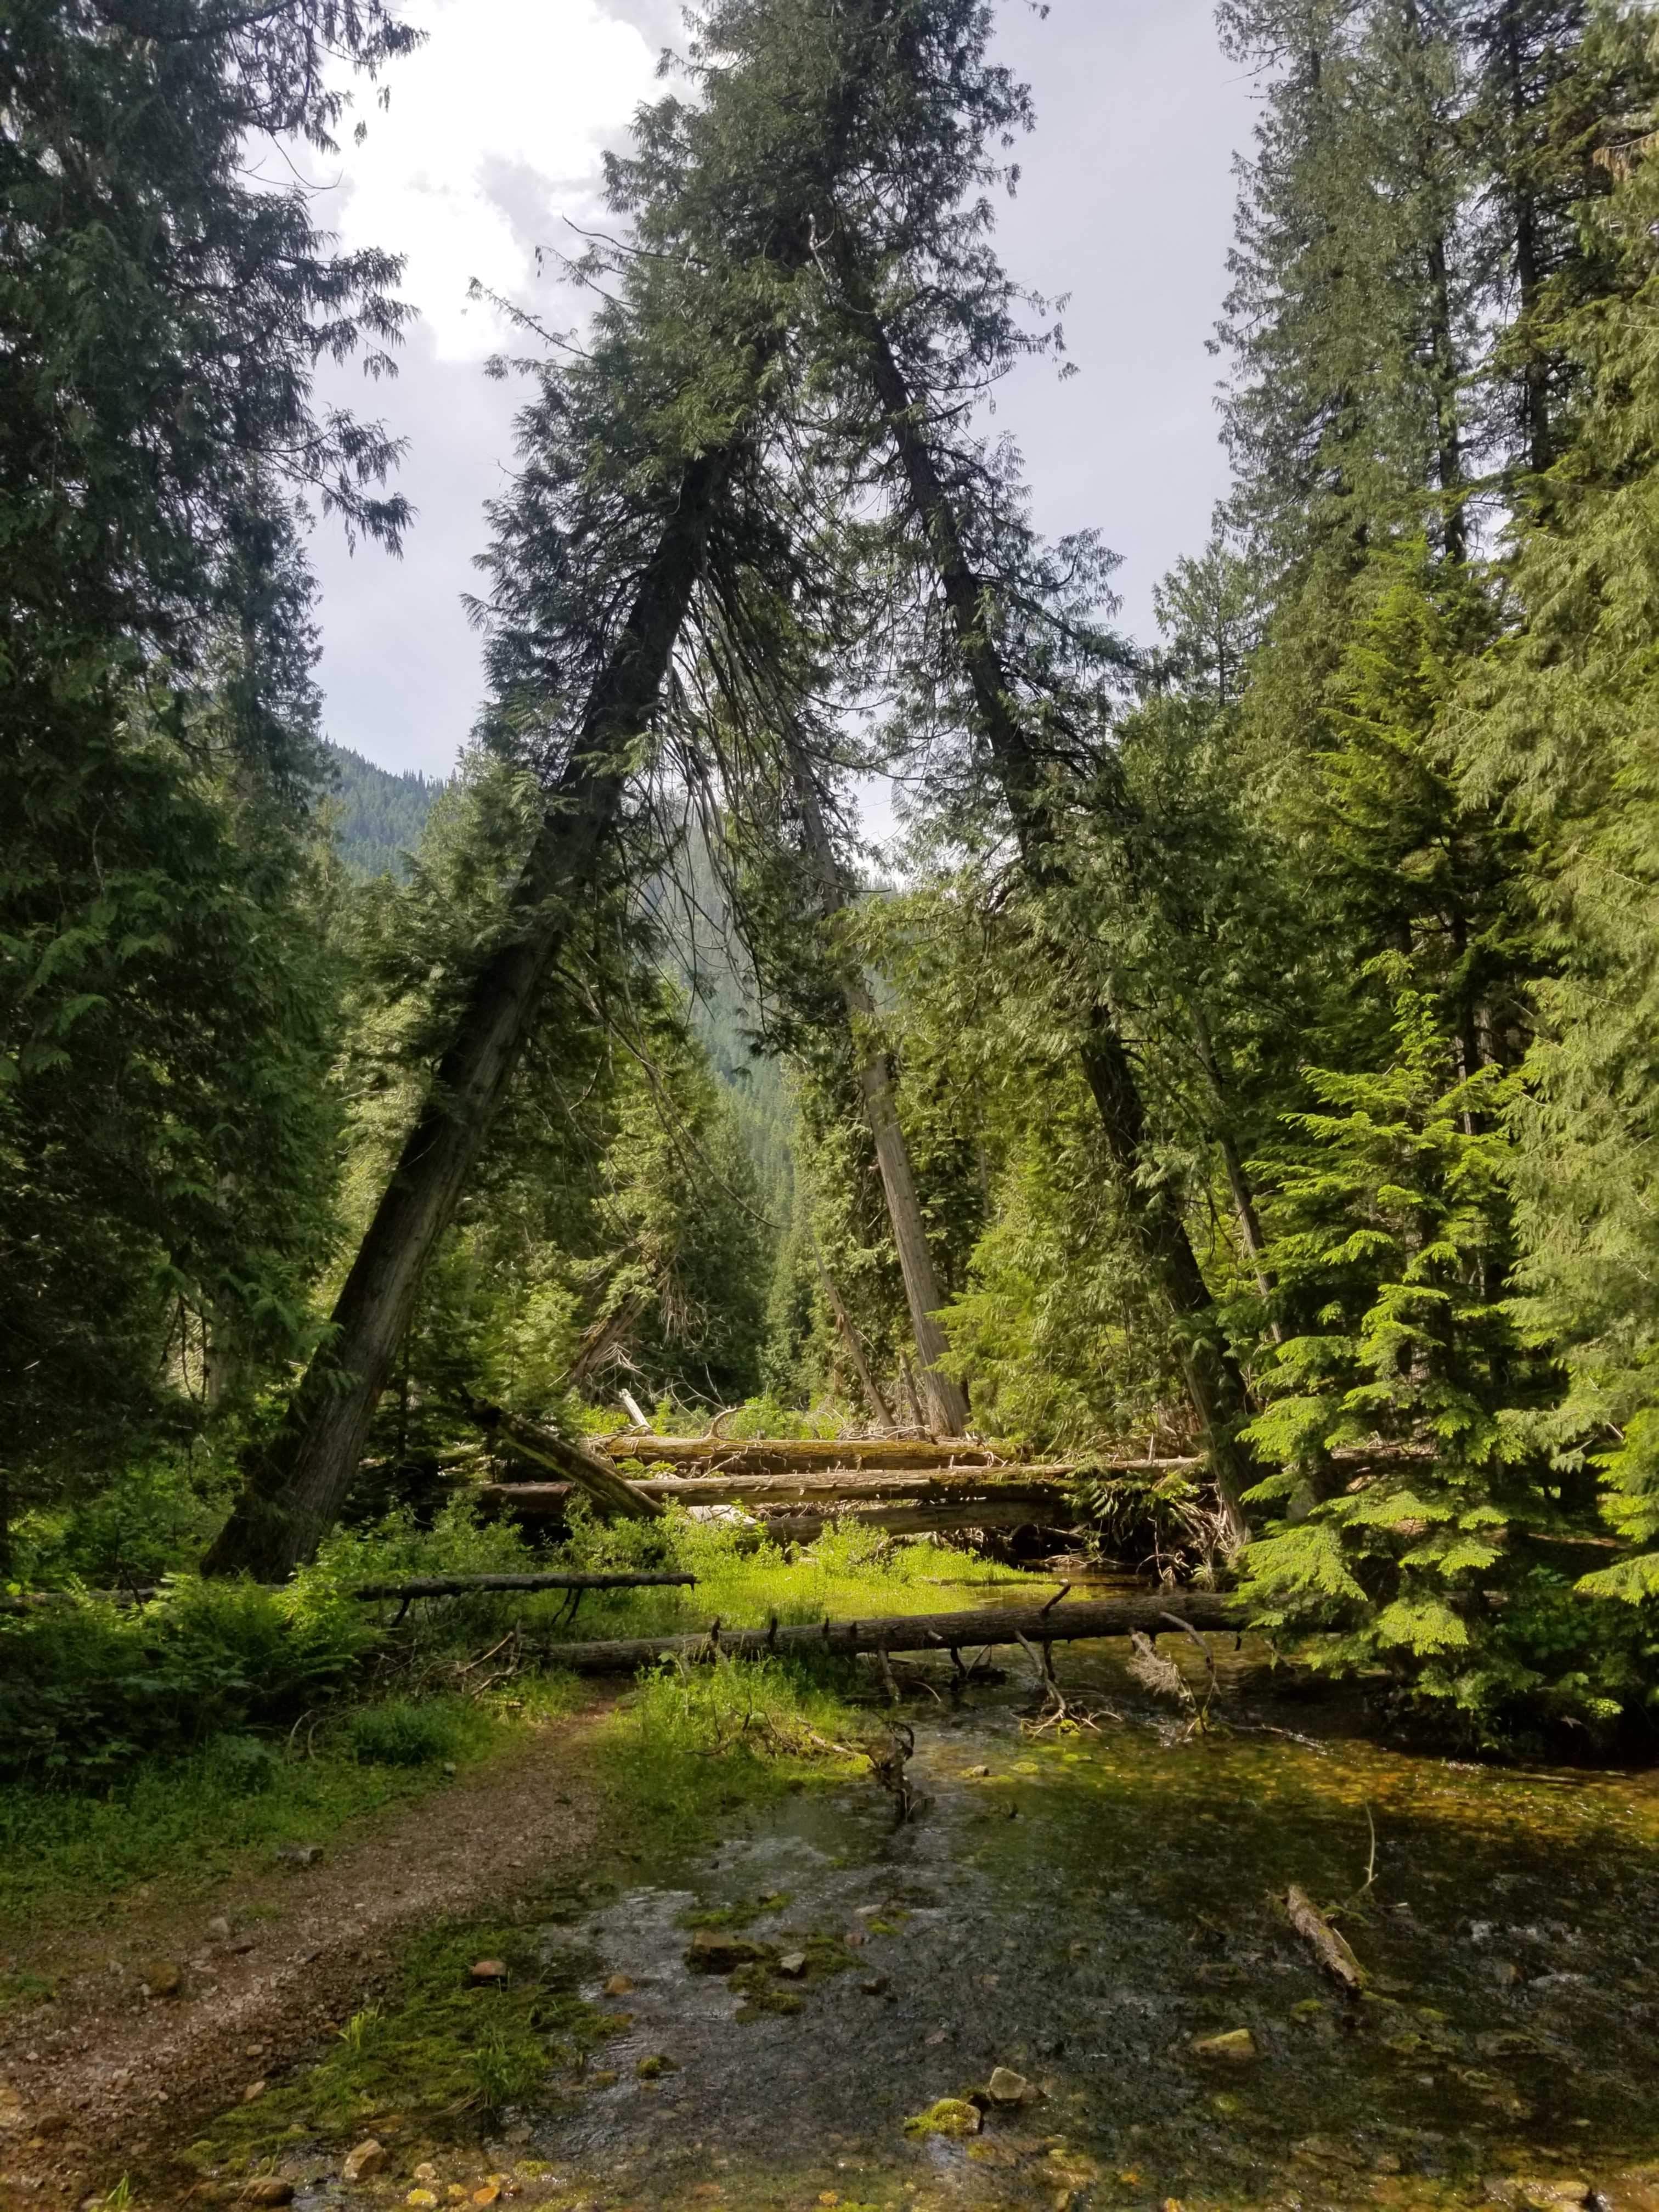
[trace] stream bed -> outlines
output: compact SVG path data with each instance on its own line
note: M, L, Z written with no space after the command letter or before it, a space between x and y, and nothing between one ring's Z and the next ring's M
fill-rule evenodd
M538 1938L594 1962L585 1993L623 2018L594 2065L514 2125L499 2153L546 2192L597 2206L1081 2207L1159 2204L1413 2205L1486 2200L1549 2212L1598 2197L1628 2212L1658 2210L1659 2057L1659 1793L1652 1776L1476 1767L1393 1752L1284 1697L1247 1652L1224 1663L1209 1731L1195 1734L1127 1677L1118 1645L1060 1650L1066 1692L1099 1714L1097 1726L1033 1735L1030 1674L951 1698L944 1667L902 1707L916 1741L908 1772L922 1801L908 1820L869 1782L791 1796L702 1858ZM1330 1981L1286 1921L1283 1899L1293 1881L1341 1919L1371 1981L1357 2000ZM994 2069L1024 2078L1018 2101L987 2101Z

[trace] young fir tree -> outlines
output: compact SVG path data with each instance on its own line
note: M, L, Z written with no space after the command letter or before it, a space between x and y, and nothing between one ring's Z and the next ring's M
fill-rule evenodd
M1291 1143L1275 1179L1268 1261L1291 1325L1265 1363L1260 1382L1270 1402L1251 1427L1257 1450L1283 1467L1255 1493L1291 1510L1246 1553L1245 1600L1270 1629L1339 1628L1306 1648L1312 1663L1337 1672L1387 1668L1412 1702L1483 1737L1524 1705L1553 1705L1561 1717L1612 1717L1629 1682L1599 1668L1548 1601L1553 1578L1528 1539L1565 1528L1561 1495L1541 1480L1529 1425L1550 1385L1550 1360L1526 1349L1505 1294L1512 1252L1508 1150L1501 1113L1515 1082L1491 1062L1462 1079L1437 1007L1410 986L1406 962L1379 963L1396 997L1393 1055L1376 1072L1307 1071L1318 1106L1291 1118Z

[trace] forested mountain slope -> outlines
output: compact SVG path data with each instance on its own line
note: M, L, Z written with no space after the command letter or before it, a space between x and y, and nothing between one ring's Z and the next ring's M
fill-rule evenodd
M413 771L387 771L349 748L329 743L323 746L331 839L349 873L361 880L387 873L399 877L406 872L408 857L416 848L442 781Z

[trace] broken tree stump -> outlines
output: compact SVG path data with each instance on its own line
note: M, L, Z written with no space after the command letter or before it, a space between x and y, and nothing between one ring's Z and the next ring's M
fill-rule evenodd
M621 1475L611 1461L500 1407L468 1397L464 1402L468 1416L487 1434L499 1436L511 1444L516 1455L544 1467L584 1492L603 1516L647 1519L662 1517L665 1508ZM507 1486L529 1489L537 1486Z

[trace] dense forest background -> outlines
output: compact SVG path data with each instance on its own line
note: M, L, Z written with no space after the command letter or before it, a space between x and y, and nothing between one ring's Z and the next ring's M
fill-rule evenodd
M6 687L0 1022L0 1328L8 1356L0 1522L16 1579L161 1571L206 1537L281 1425L448 1048L503 956L568 902L486 1133L420 1275L374 1412L361 1511L462 1439L477 1399L575 1431L631 1389L665 1422L757 1399L769 1419L909 1419L958 1402L981 1431L1051 1454L1196 1449L1213 1470L1219 1539L1266 1626L1328 1629L1320 1656L1480 1730L1525 1712L1608 1725L1651 1702L1659 1594L1659 183L1652 17L1600 0L1224 0L1218 34L1263 88L1217 342L1232 496L1159 591L1157 639L1119 635L1103 543L1036 539L1014 453L982 416L996 374L1054 336L996 262L988 191L1028 112L985 56L982 9L916 8L928 130L905 141L915 198L846 216L839 260L787 268L787 372L732 399L741 288L665 301L647 252L594 262L619 288L585 366L528 362L518 481L483 525L489 693L453 780L392 776L323 743L306 532L313 519L394 544L408 526L386 428L309 410L317 348L391 358L403 317L386 257L336 258L293 201L240 181L234 151L251 126L330 135L340 115L299 64L334 18L298 0L258 27L159 45L49 8L7 53L9 343L0 373ZM534 876L550 818L580 781L574 714L659 492L665 424L707 474L719 410L762 410L713 481L705 576L579 896ZM671 100L611 175L616 209L656 254L788 189ZM804 66L775 10L710 10L706 112ZM901 836L881 867L858 839L855 790L871 772L897 776ZM352 19L362 66L392 70L407 34L376 6ZM114 173L196 216L159 244ZM68 144L119 149L112 171L63 161Z

